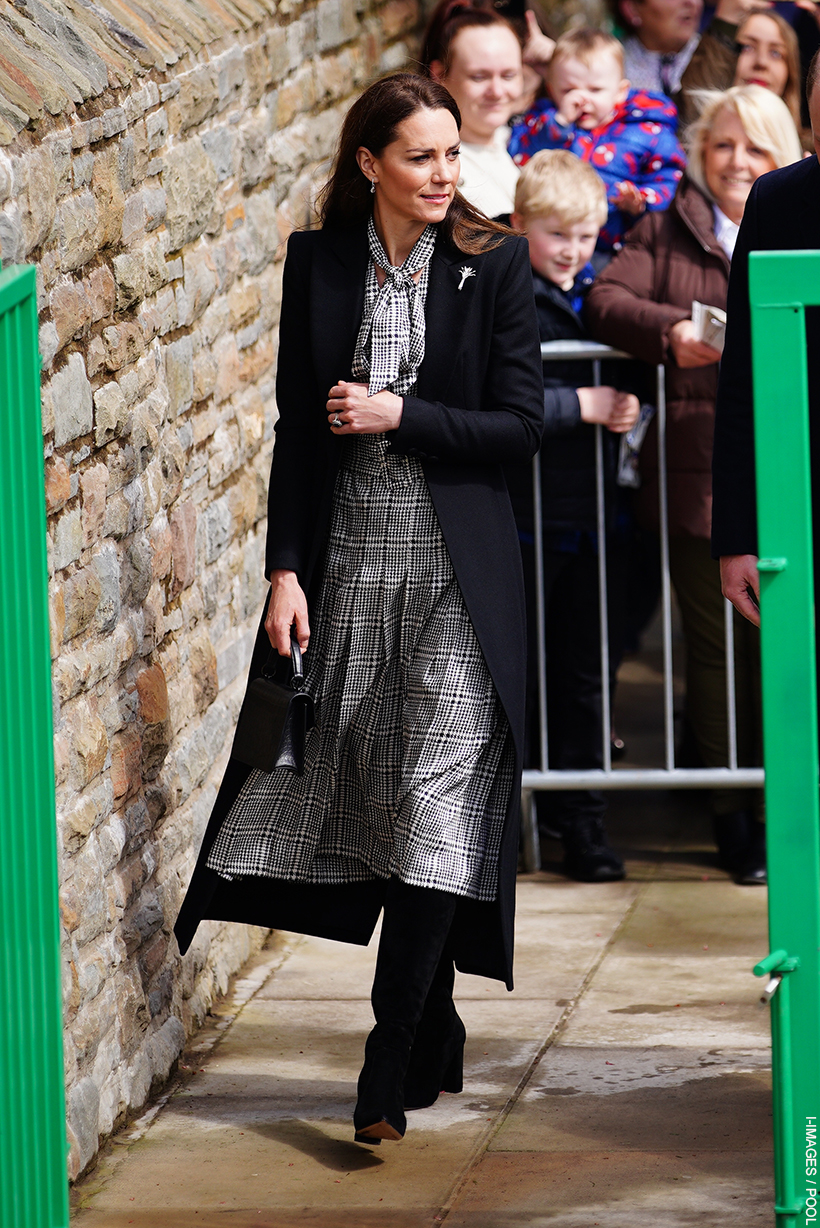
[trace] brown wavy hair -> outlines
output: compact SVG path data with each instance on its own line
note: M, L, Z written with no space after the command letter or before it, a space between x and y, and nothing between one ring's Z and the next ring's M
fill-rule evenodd
M436 61L442 62L445 76L451 67L453 41L461 30L472 27L487 27L500 25L510 29L521 44L521 31L509 20L497 11L489 0L441 0L432 13L424 35L420 58L425 70L429 71L431 64Z
M774 10L761 9L747 12L738 23L735 42L739 52L744 29L752 17L765 17L775 25L786 48L787 80L781 97L788 108L799 132L802 126L800 103L801 105L800 54L798 40L794 30L782 16Z
M373 211L370 184L358 165L356 153L363 146L377 157L395 140L398 125L420 110L448 110L460 130L461 118L457 104L444 86L430 79L408 72L397 72L378 79L354 102L345 119L331 176L319 196L317 207L318 216L322 227L350 227L364 223ZM509 228L489 219L456 191L439 231L448 243L467 254L475 255L499 246L505 237L513 233Z

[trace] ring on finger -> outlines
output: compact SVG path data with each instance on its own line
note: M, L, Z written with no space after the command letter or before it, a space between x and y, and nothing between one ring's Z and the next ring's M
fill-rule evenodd
M337 427L345 425L343 421L337 413L333 419L332 418L331 425L333 427Z

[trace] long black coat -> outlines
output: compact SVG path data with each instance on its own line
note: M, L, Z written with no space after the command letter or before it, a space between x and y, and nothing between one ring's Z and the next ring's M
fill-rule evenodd
M734 252L728 290L726 343L721 363L716 406L713 463L712 550L714 556L757 553L754 440L748 264L750 250L813 250L820 246L820 166L815 156L763 176L752 185ZM816 487L820 470L820 308L806 308L810 424L815 550L820 542L820 500Z
M426 354L419 371L416 396L405 396L401 425L389 438L394 452L420 459L464 600L516 743L516 771L501 842L498 898L492 903L461 900L452 935L459 969L503 980L512 988L513 925L526 664L524 601L518 538L501 466L531 458L539 445L544 415L540 353L526 240L510 238L490 252L468 257L439 240L431 263L426 305ZM325 408L328 391L339 379L351 379L353 353L362 313L368 252L365 226L349 230L326 230L292 234L284 272L277 392L279 416L270 483L266 568L295 570L313 611L320 584L343 440L330 431ZM207 918L238 921L364 944L370 940L381 908L384 884L380 881L340 886L313 885L258 878L224 881L204 863L221 825L251 769L230 760L175 929L181 950L186 950L200 920ZM261 624L249 674L257 677L268 653L267 637Z

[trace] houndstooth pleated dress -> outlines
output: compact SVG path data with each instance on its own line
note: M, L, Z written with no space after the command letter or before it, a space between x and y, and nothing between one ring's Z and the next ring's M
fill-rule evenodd
M259 876L313 883L339 884L395 876L408 883L487 902L496 897L500 841L513 781L514 753L508 722L486 665L458 586L419 460L390 453L386 436L346 436L336 485L325 568L306 659L306 685L316 701L316 727L307 735L305 773L252 771L222 826L207 861L210 868L226 878ZM380 292L372 259L367 266L364 313L354 363L355 378L379 382L384 351L396 340L396 289L408 299L411 337L401 336L402 361L389 386L399 394L411 392L424 349L424 304L436 228L428 227L400 270L390 268L370 223L371 254L394 281L387 294ZM422 267L418 286L406 275Z

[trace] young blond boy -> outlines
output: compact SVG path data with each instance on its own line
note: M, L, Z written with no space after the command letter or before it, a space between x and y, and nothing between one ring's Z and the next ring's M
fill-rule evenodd
M540 454L545 608L546 612L549 763L555 769L602 767L602 694L599 622L595 453L595 425L603 427L607 488L611 503L619 434L628 431L640 413L637 397L610 386L594 387L590 362L565 360L544 363L545 427ZM539 152L525 165L517 185L512 225L528 237L541 341L587 340L580 310L595 273L589 262L608 209L604 184L591 167L572 153L557 150ZM539 818L545 828L559 833L564 846L566 872L580 881L611 881L624 877L623 863L608 844L604 827L606 804L602 792L538 793ZM537 682L535 658L534 529L531 470L523 467L508 474L524 559L529 609L531 663L528 702L528 766L537 766ZM618 544L615 532L608 533L610 591L617 588ZM610 530L614 529L614 507L609 507Z
M592 27L568 31L557 41L548 76L549 99L539 100L530 112L513 129L508 150L521 167L539 150L563 149L574 153L597 170L607 188L608 216L602 224L597 250L608 253L618 249L627 230L643 211L667 209L686 165L685 156L676 135L677 110L666 96L632 89L624 74L623 48L616 38Z

